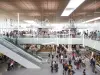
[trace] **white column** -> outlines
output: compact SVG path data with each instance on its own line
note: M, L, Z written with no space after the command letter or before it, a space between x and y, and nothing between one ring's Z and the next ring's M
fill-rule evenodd
M5 32L7 33L8 32L7 29L8 28L7 25L7 18L5 21ZM2 27L3 27L3 26L2 25ZM3 30L2 29L2 31L3 31Z
M1 35L3 32L3 23L1 23ZM3 35L2 34L2 36L3 36Z
M69 30L69 39L70 37L70 28Z
M84 32L83 35L82 39L83 37L83 48L84 46Z
M56 54L57 52L57 47L59 46L58 39L58 33L56 31Z
M19 13L17 13L18 25L18 38L19 36Z
M70 43L68 46L68 50L66 51L71 52L72 50L72 45Z
M71 52L72 51L72 47L71 42L72 44L72 39L70 35L71 33L69 28L69 34L68 45L68 52Z

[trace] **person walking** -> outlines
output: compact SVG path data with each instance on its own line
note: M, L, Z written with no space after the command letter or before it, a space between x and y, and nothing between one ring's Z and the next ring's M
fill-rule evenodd
M83 59L79 58L79 65L80 69L82 65L82 60Z
M54 59L54 55L52 53L52 61Z
M61 55L60 60L61 63L63 63L63 55Z
M14 65L15 61L13 60L11 60L10 65L11 69L14 69Z
M48 60L47 60L49 64L50 56L50 52L48 55Z
M84 68L83 72L83 75L86 75L86 70Z
M69 58L69 64L70 66L72 61L71 58Z
M68 64L66 62L64 65L64 75L66 75L67 69L68 71Z
M71 73L72 69L72 65L68 65L68 75L69 75L73 74Z
M55 72L58 72L58 64L55 60L54 69L55 67Z
M51 71L53 74L54 66L54 61L52 59L51 64L50 68L51 66Z
M93 59L92 64L92 70L94 74L95 72L95 62L96 64L95 59Z

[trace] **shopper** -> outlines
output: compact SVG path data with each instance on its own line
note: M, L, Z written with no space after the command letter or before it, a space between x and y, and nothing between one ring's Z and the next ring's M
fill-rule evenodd
M81 68L82 63L82 59L80 57L79 59L79 67Z
M50 65L51 69L52 74L53 72L54 66L54 62L52 60L51 63L51 67Z
M60 58L61 62L62 64L63 62L63 56L62 54Z
M80 63L78 59L76 66L77 64L77 69L81 68L80 67Z
M83 72L83 75L86 75L86 70L84 68Z
M93 58L91 59L90 60L90 66L92 66L93 62Z
M67 69L68 71L68 64L66 62L64 65L64 75L66 75Z
M52 61L54 59L54 55L52 53Z
M75 52L73 50L72 55L72 59L75 60Z
M12 70L13 68L14 70L14 62L15 64L14 60L11 60L10 66Z
M69 64L70 66L72 61L71 58L69 58Z
M95 72L95 62L96 64L95 59L93 59L92 64L92 70L94 74Z
M58 72L58 64L55 60L54 69L55 67L55 72Z
M72 65L68 65L68 75L71 75L72 73L71 74L72 70Z
M49 64L50 56L50 52L48 55L48 62Z

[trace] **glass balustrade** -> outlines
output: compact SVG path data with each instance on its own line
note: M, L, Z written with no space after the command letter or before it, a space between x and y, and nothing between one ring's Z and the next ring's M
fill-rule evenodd
M17 36L19 35L15 36L7 36L10 38L17 38L15 37L24 38L80 38L81 36L82 35L78 35L70 34L71 35L67 34L56 34L44 35L36 35L32 36L31 34L26 34L23 36L21 35ZM4 37L4 36L3 35L3 37Z

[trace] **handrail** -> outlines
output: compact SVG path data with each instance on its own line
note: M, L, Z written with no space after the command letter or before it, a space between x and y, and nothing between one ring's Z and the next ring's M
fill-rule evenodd
M13 44L22 50L28 53L38 59L42 61L43 59L39 56L34 53L32 54L29 52L28 52L19 45L13 42L14 41L10 38L5 38L5 40L6 40Z

